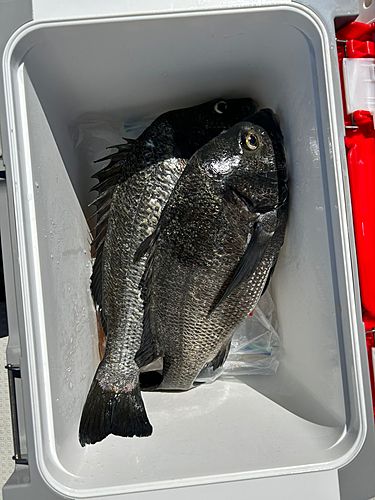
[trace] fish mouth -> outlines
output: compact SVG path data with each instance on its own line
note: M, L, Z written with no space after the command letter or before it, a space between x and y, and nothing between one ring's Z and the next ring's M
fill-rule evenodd
M248 121L261 127L268 135L271 141L275 155L276 167L278 181L280 202L275 208L284 204L288 198L288 176L286 164L286 157L284 145L284 139L279 119L277 115L269 108L265 108L258 111L250 117L249 116Z

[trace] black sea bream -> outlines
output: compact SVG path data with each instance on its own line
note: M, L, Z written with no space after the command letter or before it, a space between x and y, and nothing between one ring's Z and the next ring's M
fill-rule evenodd
M287 218L287 175L282 133L277 118L271 110L265 109L255 114L249 122L241 122L212 140L193 155L180 178L161 216L155 232L143 242L136 254L136 260L148 252L149 256L141 285L145 306L144 329L141 347L135 359L141 367L159 356L163 357L163 378L158 390L187 390L193 387L194 381L203 367L211 364L214 369L223 364L228 353L234 329L255 306L268 284L283 244Z

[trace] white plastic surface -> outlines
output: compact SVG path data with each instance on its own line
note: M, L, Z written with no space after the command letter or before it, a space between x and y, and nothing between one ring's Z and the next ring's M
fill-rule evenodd
M100 0L66 0L62 2L58 2L47 0L32 0L33 10L33 17L35 21L56 20L61 20L83 18L95 18L124 15L149 14L195 11L205 11L213 8L217 8L218 0L137 0L136 2L131 0L112 0L108 2L104 2ZM271 4L275 3L274 0L220 0L220 9L228 9L243 8L247 6L251 6ZM283 0L284 5L290 3L293 0Z
M330 67L330 51L320 24L303 10L294 6L256 9L142 17L97 21L36 24L20 32L8 49L5 64L7 107L14 169L13 182L27 329L28 355L38 466L47 484L69 497L82 498L219 482L337 468L351 461L362 445L366 429L358 352L356 322L350 275L351 267L342 197L331 83L325 69ZM90 154L78 159L72 141L79 124L99 114L109 121L134 126L148 123L165 110L196 104L217 97L228 98L250 96L279 113L284 130L290 170L290 215L285 243L270 287L279 316L279 329L285 353L275 377L243 377L233 381L220 381L183 394L144 394L144 399L155 433L148 439L125 439L111 436L97 445L81 448L78 442L79 417L97 360L95 319L88 290L89 279L88 230L75 194L86 212L94 167Z
M95 498L98 500L137 500L206 500L210 499L225 500L229 498L267 500L300 500L302 495L303 500L340 500L339 484L337 470L282 476L276 476L270 478L192 486L188 488L173 488L164 490L130 493L114 497L107 495ZM45 488L37 488L33 480L27 484L22 484L22 475L20 471L13 475L4 489L4 500L32 500L36 499L51 500L64 500L60 497Z
M358 0L359 8L359 15L355 22L358 22L365 23L369 24L375 20L375 2L372 0Z
M375 108L375 58L343 58L343 70L347 111L350 114L357 110L365 110L370 111L374 118Z

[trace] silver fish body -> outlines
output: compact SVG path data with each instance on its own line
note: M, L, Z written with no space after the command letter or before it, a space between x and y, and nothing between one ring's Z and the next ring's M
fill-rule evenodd
M193 155L178 182L162 214L155 232L142 244L137 253L137 259L148 251L149 255L142 283L142 291L145 304L144 330L141 347L135 358L140 365L148 363L159 356L163 356L163 379L158 390L189 390L202 368L210 363L215 369L224 362L228 353L234 329L255 306L268 284L283 243L287 218L287 199L288 195L286 165L281 130L274 114L269 110L262 110L253 116L252 123L240 123L211 141Z
M96 377L104 388L118 392L133 390L138 384L139 368L134 359L136 353L139 348L143 329L143 302L141 298L139 286L144 270L145 259L135 265L133 262L134 254L142 241L151 234L156 225L162 209L167 201L171 190L177 181L187 162L174 158L159 163L139 173L136 180L132 178L119 185L114 194L109 218L107 234L103 250L103 310L108 334L104 358L97 372ZM125 221L124 214L128 214Z
M116 179L111 195L109 207L105 212L106 219L104 225L99 221L99 230L104 234L95 242L99 250L94 268L92 283L93 296L101 311L102 321L107 337L105 353L96 373L82 413L80 428L80 441L82 445L96 443L111 433L123 436L148 436L152 431L140 392L140 369L135 360L135 356L140 347L143 330L143 312L144 308L139 286L143 274L146 258L134 264L134 255L141 242L153 232L158 222L160 214L189 158L197 149L224 130L256 110L256 104L250 98L224 101L218 100L191 108L166 113L157 119L125 152L120 162L120 174L117 165L119 159L118 152L114 164ZM143 385L148 387L161 382L143 378ZM107 178L99 179L103 183L108 182Z

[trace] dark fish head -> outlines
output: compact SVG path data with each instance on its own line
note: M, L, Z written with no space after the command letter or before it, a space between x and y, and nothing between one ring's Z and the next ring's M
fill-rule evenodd
M267 211L283 202L287 196L287 180L286 165L282 134L279 122L275 114L269 109L265 109L258 112L251 117L251 121L242 121L223 133L201 148L194 156L221 194L230 201L240 198L251 209L257 211Z
M188 159L201 147L222 132L227 130L235 124L256 113L259 107L257 103L250 98L243 98L239 99L216 99L200 105L168 112L164 115L174 131L174 135L177 147L184 158Z
M276 165L279 191L279 203L283 203L288 198L288 178L284 145L284 139L279 119L271 109L267 108L259 111L255 114L251 116L251 122L263 128L266 132L271 140L275 156Z

